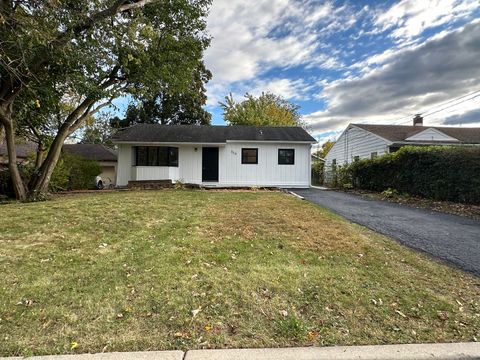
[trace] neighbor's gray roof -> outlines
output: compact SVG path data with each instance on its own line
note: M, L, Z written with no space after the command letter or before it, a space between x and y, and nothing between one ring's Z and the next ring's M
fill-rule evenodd
M37 145L33 142L28 141L24 144L17 144L16 146L17 158L26 158L30 155L36 152L37 148ZM0 156L8 156L7 147L8 146L4 143L5 144L0 144Z
M117 161L117 153L113 150L112 150L101 144L64 144L63 147L63 151L72 154L80 156L90 160L101 161Z
M215 143L224 143L228 140L261 141L287 141L316 142L316 140L300 127L251 126L230 126L174 125L144 124L138 124L131 127L119 131L113 140L116 142L141 142L154 143L158 142Z
M420 126L389 125L353 124L352 125L361 128L377 135L387 140L394 142L404 142L408 138L427 129L432 128L438 130L447 135L457 139L462 143L471 144L480 144L480 128L446 127Z

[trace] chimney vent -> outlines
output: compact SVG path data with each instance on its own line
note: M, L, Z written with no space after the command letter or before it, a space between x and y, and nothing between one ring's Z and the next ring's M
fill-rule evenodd
M416 114L414 118L413 119L413 125L416 126L423 126L423 118L420 114Z

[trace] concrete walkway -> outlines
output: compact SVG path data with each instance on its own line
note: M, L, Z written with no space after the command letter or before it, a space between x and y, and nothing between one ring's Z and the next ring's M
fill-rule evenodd
M331 190L323 190L316 188L308 189L291 189L291 191L309 201L331 210L349 220L388 236L411 248L422 251L480 277L480 221L454 215L446 214L430 210L414 208L409 206L378 200L374 200L348 193Z
M447 344L416 344L394 345L360 346L318 347L292 348L258 349L231 349L179 351L115 353L67 355L32 357L24 358L0 358L0 360L26 359L33 360L354 360L416 360L439 359L445 360L462 359L480 359L480 343L451 343Z

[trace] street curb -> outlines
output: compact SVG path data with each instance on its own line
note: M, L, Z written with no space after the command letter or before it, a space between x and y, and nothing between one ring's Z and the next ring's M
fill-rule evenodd
M121 352L90 354L37 356L33 357L0 357L0 360L355 360L429 360L433 359L442 360L470 360L475 359L480 360L480 343L465 343L417 344L391 345L342 346L322 347L282 348L240 349L189 350L185 353L179 350L173 351L129 352Z
M304 197L303 197L300 195L292 191L288 191L288 195L289 194L298 198L302 200L305 200Z
M135 352L117 352L107 353L67 355L53 355L29 357L0 357L0 360L183 360L185 355L183 351L177 350L172 351L157 351Z
M438 359L442 360L473 359L480 359L480 343L450 343L448 344L418 344L396 345L360 346L319 347L297 348L259 349L236 349L214 350L192 350L187 352L184 360L354 360L425 360Z

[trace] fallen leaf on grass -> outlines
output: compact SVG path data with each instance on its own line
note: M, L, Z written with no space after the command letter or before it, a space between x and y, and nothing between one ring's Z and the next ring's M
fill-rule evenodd
M192 310L191 311L193 317L196 317L201 310L201 305L199 308Z
M406 318L407 318L407 316L399 310L395 310L395 312L401 316L401 317Z
M439 311L437 312L437 316L438 316L440 320L445 321L449 319L449 313L446 311Z
M35 302L34 300L30 299L23 299L23 300L17 303L16 305L23 305L27 307L31 307Z
M72 342L71 343L70 350L73 350L77 348L78 347L78 343L74 341Z
M174 335L174 337L179 338L188 338L188 334L184 332L176 332Z

